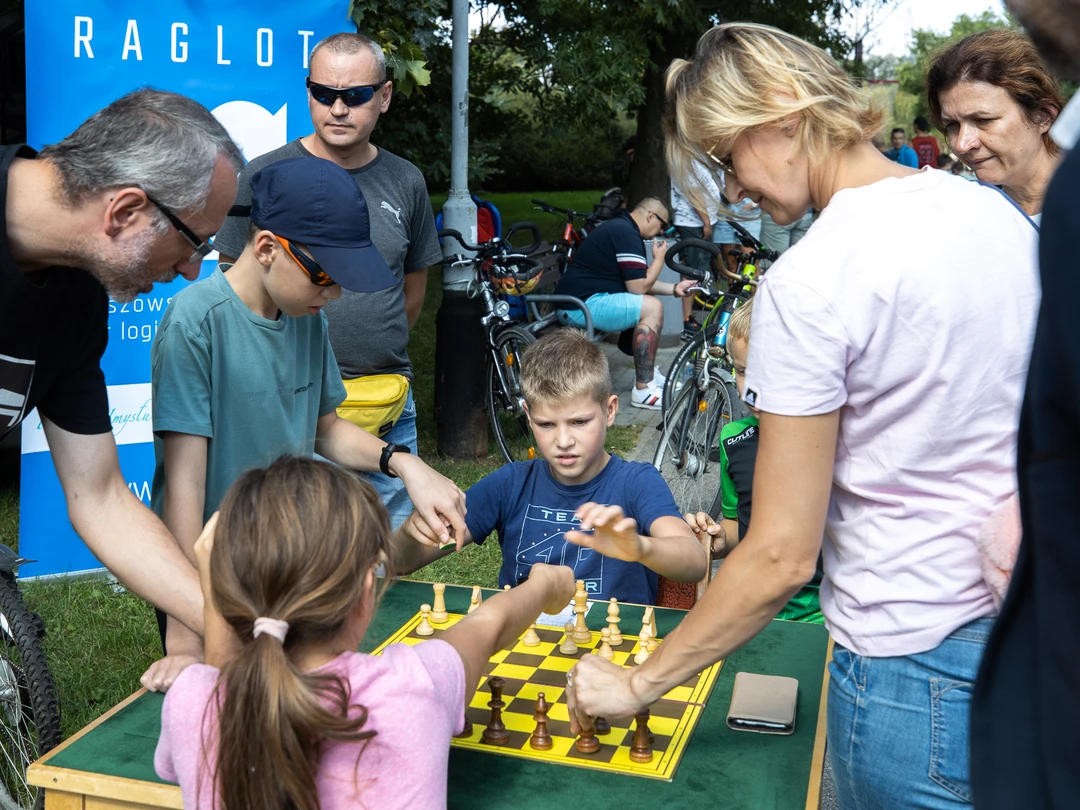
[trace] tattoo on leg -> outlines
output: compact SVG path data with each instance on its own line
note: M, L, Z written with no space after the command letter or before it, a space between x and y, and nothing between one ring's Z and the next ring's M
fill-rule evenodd
M636 381L647 385L653 378L653 372L658 343L658 334L648 324L638 324L633 334L633 345Z

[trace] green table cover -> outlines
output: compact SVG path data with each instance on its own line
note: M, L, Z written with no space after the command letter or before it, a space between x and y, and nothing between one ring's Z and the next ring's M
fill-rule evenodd
M725 661L714 689L672 782L563 766L452 748L448 792L450 808L512 807L516 810L575 805L592 807L647 808L651 810L698 807L744 810L801 809L805 805L817 725L828 636L824 626L774 621L757 637ZM161 694L146 694L50 759L51 766L161 783L153 770L153 756L160 728ZM735 674L740 671L794 677L800 682L795 734L780 736L731 731L725 722ZM432 603L431 585L399 580L388 589L361 649L370 651L401 627L425 603ZM446 601L449 612L466 613L472 589L447 585ZM657 608L656 623L661 639L679 623L684 612ZM622 627L635 634L644 610L639 606L621 604ZM606 626L607 603L597 603L591 606L586 622L594 631Z

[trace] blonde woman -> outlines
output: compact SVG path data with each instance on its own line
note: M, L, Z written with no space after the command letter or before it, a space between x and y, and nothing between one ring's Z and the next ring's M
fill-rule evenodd
M704 34L691 61L677 61L668 69L668 159L677 183L698 163L725 173L729 199L749 196L780 225L796 221L810 206L822 212L805 237L774 264L756 294L744 398L761 412L752 522L698 605L643 666L624 671L589 655L572 672L575 723L633 713L711 662L727 656L755 635L814 573L817 554L823 552L822 610L836 645L830 672L828 734L841 808L962 807L970 804L968 729L970 691L995 611L991 594L981 575L976 540L979 527L1015 486L1016 425L1038 298L1032 227L1000 192L933 171L917 171L886 160L870 141L882 117L826 53L774 28L728 23Z

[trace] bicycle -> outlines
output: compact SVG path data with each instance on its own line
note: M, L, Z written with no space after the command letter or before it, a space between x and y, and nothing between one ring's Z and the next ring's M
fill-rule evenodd
M479 297L485 307L481 318L488 356L485 390L485 405L490 425L501 454L507 462L534 459L536 451L527 417L520 379L520 357L523 349L538 339L531 327L510 317L510 304L499 295L526 295L535 285L543 268L540 262L530 256L540 245L539 229L534 223L520 222L511 226L505 239L497 238L478 246L468 245L458 231L447 229L438 231L439 238L450 237L475 256L460 255L443 261L453 266L473 265L476 275L469 283L465 293L471 298ZM514 234L522 230L531 231L534 242L522 252L517 250L509 243Z
M696 300L704 306L705 314L701 327L695 335L686 341L667 369L661 404L662 415L666 416L678 390L689 375L688 367L698 355L712 344L722 350L726 340L726 326L735 302L712 290L711 286L714 276L702 280L705 288ZM745 297L768 265L779 257L778 253L768 249L736 221L732 225L748 252L733 250L728 252L738 260L734 276L727 271L717 245L693 239L678 242L668 253L668 267L688 277L698 277L691 269L684 266L680 270L673 258L678 255L677 249L686 245L701 247L714 255L712 267L719 270L718 275L728 279L735 296ZM717 306L731 302L733 307Z
M55 685L44 654L45 623L39 615L29 610L19 589L15 573L18 566L35 561L20 558L7 546L0 544L0 752L0 810L43 810L45 792L28 784L25 777L27 767L61 742L60 715Z
M566 218L560 238L552 248L551 252L558 257L557 266L561 274L565 272L571 261L575 252L585 237L605 218L594 212L590 213L557 207L533 198L530 202L539 210L552 214L564 215ZM580 229L575 225L578 218L584 221Z
M756 282L756 272L748 257L740 260L741 273L731 273L722 264L719 246L699 239L685 239L673 246L668 265L683 276L699 280L703 291L712 305L708 320L699 334L682 349L668 372L665 395L677 391L669 402L660 427L662 432L652 462L670 488L679 508L685 512L705 511L715 515L721 491L718 439L723 427L741 415L742 402L734 383L733 370L725 351L727 324L734 309L752 294ZM704 274L673 259L681 248L695 247L713 253L713 260ZM730 290L723 292L713 291L713 269L731 282ZM684 368L691 372L679 383Z

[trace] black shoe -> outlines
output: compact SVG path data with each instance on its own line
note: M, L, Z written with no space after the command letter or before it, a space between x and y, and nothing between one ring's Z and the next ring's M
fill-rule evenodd
M681 335L681 339L684 341L688 341L694 338L700 331L701 327L692 316L684 321L683 329Z

